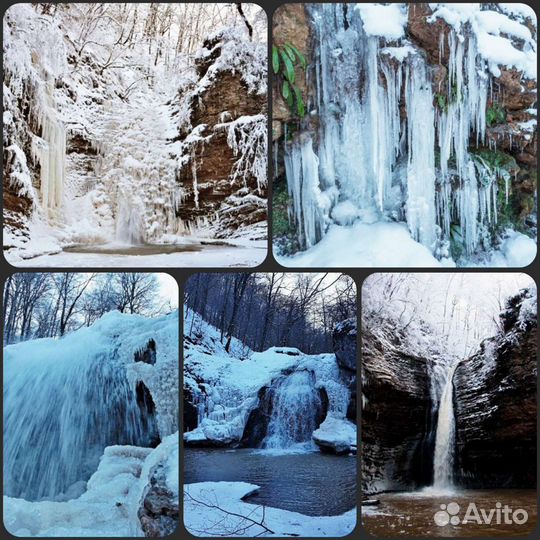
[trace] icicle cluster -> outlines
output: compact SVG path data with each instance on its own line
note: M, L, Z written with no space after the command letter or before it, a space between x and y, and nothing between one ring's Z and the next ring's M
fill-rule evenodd
M459 234L467 256L477 250L490 227L497 222L497 182L501 175L469 150L471 137L475 136L477 145L485 144L486 112L489 83L488 66L478 51L477 36L464 25L459 34L454 27L440 41L441 55L447 50L449 58L447 89L432 88L431 71L424 55L403 37L399 47L385 47L383 38L367 28L362 10L340 4L314 4L309 7L314 33L314 69L316 96L309 108L317 110L319 120L316 134L304 134L285 144L286 175L301 243L307 248L320 240L331 222L342 224L358 219L368 222L387 219L406 220L412 237L438 256L446 256L451 234ZM316 141L316 150L312 150L312 140Z

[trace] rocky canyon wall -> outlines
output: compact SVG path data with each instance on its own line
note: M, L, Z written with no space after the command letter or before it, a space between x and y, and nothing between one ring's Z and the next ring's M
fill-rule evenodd
M506 309L501 315L501 331L495 337L485 340L477 353L461 363L456 370L454 378L454 397L456 421L456 469L457 483L469 488L502 487L513 488L532 488L536 487L537 395L537 337L536 294L528 288L509 300Z

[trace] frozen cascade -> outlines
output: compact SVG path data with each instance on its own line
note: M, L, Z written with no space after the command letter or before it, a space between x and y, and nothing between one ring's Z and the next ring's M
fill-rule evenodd
M322 410L323 406L319 392L315 387L315 379L314 374L306 370L300 370L280 379L274 389L274 393L271 416L268 427L268 432L263 442L263 447L273 449L285 449L301 443L308 443L311 439L313 431L318 428L317 421L318 414Z
M81 486L95 472L105 447L116 444L123 445L151 446L157 436L157 429L153 412L144 399L138 401L135 389L128 382L125 363L115 357L116 351L89 339L85 342L76 344L63 338L63 347L54 346L59 340L46 339L9 346L5 349L4 374L4 492L7 496L34 500L77 497L82 491Z
M443 389L439 406L435 444L433 472L434 474L433 487L440 489L447 489L453 486L454 453L455 437L455 422L453 400L453 376L458 363L456 363L449 369L446 381Z
M287 173L289 193L294 201L294 214L296 218L298 228L304 239L306 246L310 247L319 241L322 236L321 220L324 220L323 211L321 207L321 192L318 179L318 159L313 150L311 138L305 137L300 142L296 142L291 145L287 145L285 153L285 165Z
M307 74L314 77L316 95L307 110L316 110L319 116L315 133L303 132L285 145L286 175L301 243L308 248L321 239L332 222L343 224L359 219L368 222L390 219L406 221L412 237L430 249L435 255L444 256L452 233L458 233L463 239L465 251L469 256L480 246L488 228L497 221L496 204L498 172L492 170L469 149L471 138L479 145L485 143L487 97L490 84L487 65L479 54L474 33L465 31L459 36L454 29L440 40L441 53L446 51L449 56L447 89L433 88L432 72L423 54L403 37L400 44L403 54L392 54L400 47L386 47L385 39L366 34L360 10L345 4L313 4L309 7L315 41L313 69ZM332 212L338 205L351 215L344 220L342 211ZM406 119L399 118L404 108Z
M34 138L33 145L34 160L38 161L40 165L40 189L43 209L48 217L54 217L54 211L62 206L65 170L66 136L64 125L58 118L54 102L54 81L50 80L45 83L44 101L38 115L38 120L41 131L41 138Z

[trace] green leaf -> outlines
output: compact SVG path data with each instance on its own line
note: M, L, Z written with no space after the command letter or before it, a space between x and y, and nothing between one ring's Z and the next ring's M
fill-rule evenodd
M272 61L273 71L276 75L279 71L280 62L279 59L279 53L278 48L274 45L273 44L272 51Z
M296 59L295 54L293 50L290 45L286 44L283 45L283 50L286 52L290 59L294 66L295 62L296 64Z
M307 66L307 62L303 54L294 46L290 44L288 44L288 45L296 55L301 64L303 69L305 70Z
M298 87L294 86L293 88L295 93L296 99L296 106L297 112L300 117L304 117L305 115L305 106L301 92Z
M294 102L293 95L291 91L289 83L285 80L283 83L282 89L282 93L283 97L286 101L290 108L292 106Z
M285 78L292 84L294 83L295 79L295 74L293 65L287 53L282 50L280 52L283 61Z

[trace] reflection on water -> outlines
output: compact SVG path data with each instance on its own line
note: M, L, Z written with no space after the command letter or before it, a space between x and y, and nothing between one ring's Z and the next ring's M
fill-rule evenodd
M184 483L190 483L208 481L244 481L260 486L260 490L245 500L248 502L265 505L313 516L329 516L342 514L356 506L356 457L327 455L316 452L277 454L273 452L264 452L245 449L241 450L218 450L186 448L184 452Z
M362 523L370 534L377 536L399 536L462 537L519 536L530 534L535 528L537 511L536 490L511 490L465 490L450 494L439 494L427 491L422 492L382 494L376 497L380 500L380 505L373 507L362 507ZM505 516L502 511L506 505L514 510L521 509L527 511L528 519L524 524L505 523ZM462 523L467 511L472 520L477 516L482 520L481 524L476 522ZM522 514L516 514L517 521L522 521ZM477 513L468 506L475 503ZM512 513L508 513L507 522L511 519ZM485 523L491 518L491 523ZM453 517L452 523L448 522Z

